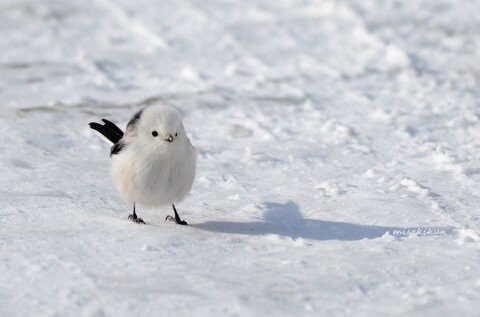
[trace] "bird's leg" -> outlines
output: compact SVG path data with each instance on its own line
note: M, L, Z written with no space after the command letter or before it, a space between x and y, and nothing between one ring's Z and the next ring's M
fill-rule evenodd
M134 201L133 208L133 213L128 216L128 219L132 220L134 222L144 224L146 223L141 218L137 217L135 210L135 203Z
M181 220L174 205L172 205L174 211L175 217L168 215L165 220L173 221L178 224L183 225L187 225L187 222L183 220Z

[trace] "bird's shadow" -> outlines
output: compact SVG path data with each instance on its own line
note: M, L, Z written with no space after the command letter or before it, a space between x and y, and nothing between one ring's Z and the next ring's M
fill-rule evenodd
M234 234L255 235L259 235L274 234L295 239L300 238L316 240L338 240L351 241L365 239L372 239L380 237L386 234L387 232L399 238L405 237L412 234L419 236L440 235L449 235L453 233L455 227L428 227L424 226L414 227L399 227L370 225L366 225L344 222L328 221L313 219L303 218L297 203L290 201L284 204L271 202L263 202L264 210L263 221L245 222L211 221L193 225L192 226L208 231Z

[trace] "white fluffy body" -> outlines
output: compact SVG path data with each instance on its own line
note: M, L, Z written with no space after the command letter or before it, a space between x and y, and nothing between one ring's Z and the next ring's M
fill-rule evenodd
M153 207L175 204L183 200L190 190L194 181L196 168L196 151L187 136L179 113L174 107L163 105L154 105L146 108L135 123L129 125L121 141L126 145L118 154L112 156L112 172L113 180L121 196L130 201ZM153 130L159 134L155 138L152 134ZM167 141L170 135L173 139L172 143Z

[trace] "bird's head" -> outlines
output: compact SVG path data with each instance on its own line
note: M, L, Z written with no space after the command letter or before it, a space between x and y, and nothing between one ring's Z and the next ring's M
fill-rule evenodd
M136 122L134 117L129 125L135 131L135 135L141 143L151 145L156 148L159 147L173 147L182 143L186 138L186 134L183 125L180 113L177 109L171 106L163 105L154 105L146 108L140 113L139 112Z

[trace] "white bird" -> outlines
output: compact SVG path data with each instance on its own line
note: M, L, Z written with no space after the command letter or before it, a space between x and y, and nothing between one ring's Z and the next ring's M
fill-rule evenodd
M103 125L95 122L89 124L91 128L99 132L114 144L111 148L110 155L112 159L112 177L117 189L123 198L133 203L133 212L128 218L137 223L145 223L142 219L137 216L135 208L136 203L146 206L156 207L171 205L174 211L174 217L168 215L166 219L170 220L182 225L187 225L186 221L180 219L174 204L183 200L191 189L195 177L196 165L196 151L186 134L180 114L174 107L163 105L152 105L136 113L127 125L125 133L113 123L103 118Z

